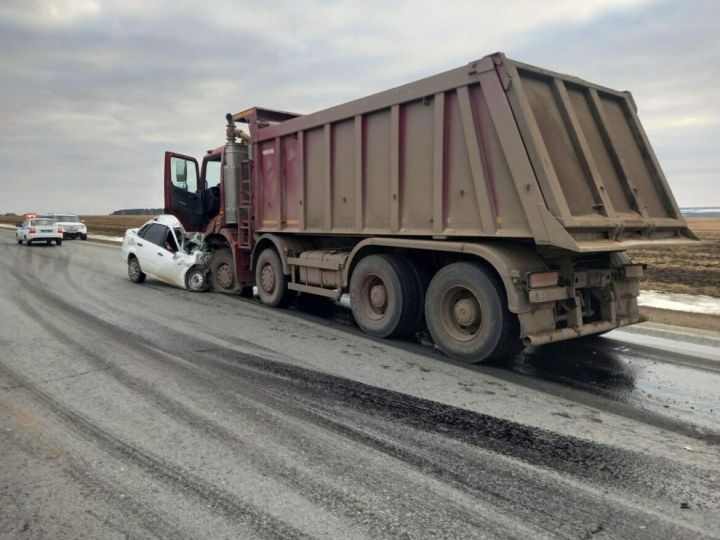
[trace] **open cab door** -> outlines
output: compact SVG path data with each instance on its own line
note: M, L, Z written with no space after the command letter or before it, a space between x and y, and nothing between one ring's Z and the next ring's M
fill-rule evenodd
M203 201L204 182L200 182L197 161L191 157L171 152L166 152L164 168L164 213L176 216L187 231L204 231L205 215Z

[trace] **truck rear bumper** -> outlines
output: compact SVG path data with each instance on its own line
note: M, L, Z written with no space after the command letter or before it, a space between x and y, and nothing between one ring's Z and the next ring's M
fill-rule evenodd
M525 346L536 346L596 334L603 333L620 327L643 322L648 320L647 316L640 314L636 316L619 318L616 322L605 321L601 321L584 324L577 328L570 327L532 334L527 335L522 338L522 341Z

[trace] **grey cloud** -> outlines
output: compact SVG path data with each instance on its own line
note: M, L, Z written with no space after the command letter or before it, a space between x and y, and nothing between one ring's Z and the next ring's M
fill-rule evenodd
M398 2L395 11L384 2L338 2L209 3L199 8L183 3L81 3L75 11L49 10L48 5L63 6L62 0L0 5L0 159L5 169L0 185L0 211L65 209L83 212L105 212L128 206L160 206L162 155L167 148L196 155L222 142L224 113L256 105L308 112L456 66L500 48L519 59L633 91L660 157L682 204L720 204L720 192L709 202L710 180L718 167L718 123L667 128L669 120L705 114L718 99L718 39L713 27L714 2L615 4L580 16L573 12L573 3L502 2L488 6L485 18L476 2L447 2L442 5Z

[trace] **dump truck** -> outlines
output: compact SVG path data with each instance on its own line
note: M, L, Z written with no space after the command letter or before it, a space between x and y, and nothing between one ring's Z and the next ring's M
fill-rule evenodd
M383 338L408 336L427 328L437 347L450 356L470 363L506 358L519 348L597 334L645 320L638 309L639 282L644 269L626 254L626 248L679 245L698 241L683 218L637 114L633 95L515 61L498 52L456 69L308 115L256 108L227 116L226 145L207 152L201 163L191 157L171 152L165 154L165 211L178 217L188 231L201 231L212 250L208 271L215 291L248 293L256 285L260 300L268 306L286 306L296 297L332 303L348 293L355 321L364 332Z

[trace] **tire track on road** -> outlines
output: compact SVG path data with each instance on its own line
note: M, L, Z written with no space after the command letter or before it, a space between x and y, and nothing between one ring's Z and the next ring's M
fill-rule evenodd
M211 502L212 508L219 510L231 521L248 526L258 534L270 538L310 538L301 531L239 499L232 494L206 482L201 478L164 459L132 445L92 422L90 419L66 406L28 378L0 361L0 368L7 378L11 379L27 390L52 413L82 437L100 446L113 456L136 465L152 477L168 483L188 495L205 503Z
M230 430L206 416L200 415L178 401L168 397L152 385L126 371L117 365L104 359L94 351L80 342L71 338L57 323L59 317L71 315L85 329L101 327L102 335L130 354L137 355L140 349L146 353L139 361L152 362L165 369L169 367L183 371L183 376L194 380L199 374L181 364L173 366L157 359L159 351L165 355L166 360L177 362L171 355L159 350L139 336L128 333L55 298L60 303L51 307L58 307L57 316L50 316L31 307L21 298L16 296L15 300L19 308L35 320L41 322L44 329L56 338L78 350L98 369L109 375L142 398L149 400L163 413L181 423L212 438L233 451L241 450L242 457L260 472L278 480L309 500L331 511L372 527L375 519L381 516L382 510L369 507L350 494L326 484L320 484L312 477L290 469L281 462L272 460L272 454L258 452L248 446L246 441ZM475 526L480 529L489 525L485 520L480 520L466 509L458 507L447 511L455 512L455 519ZM404 531L391 523L385 523L383 527L385 534L392 536L402 535ZM269 400L256 403L249 415L266 414L262 411L270 404ZM46 292L40 297L32 286L28 290L47 305L54 294ZM281 412L297 417L297 412L284 407ZM218 382L214 378L205 382L210 390ZM135 347L129 349L129 343L136 343ZM275 420L270 414L267 421Z
M484 448L528 462L540 466L547 466L593 481L614 485L618 484L617 469L626 473L628 465L634 465L641 457L627 451L613 450L603 446L553 435L536 429L419 399L390 392L315 372L281 364L253 355L243 354L215 346L206 351L214 357L203 359L207 367L216 370L219 365L225 365L238 382L249 378L248 366L257 372L265 372L266 378L257 382L257 387L267 393L269 388L285 387L288 383L296 388L298 394L313 400L330 396L333 401L349 401L358 409L369 409L373 413L390 415L421 430L445 434ZM341 423L333 422L328 427L336 432L345 432L358 442L373 445L382 451L431 471L434 464L421 463L415 456L399 453L397 449L362 433L353 432ZM139 340L138 346L150 346L136 335L123 336L124 330L113 327L104 321L98 320L92 323L101 327L108 336L122 341L128 338ZM643 485L641 472L619 482L629 488ZM283 405L286 414L299 414L296 402ZM600 475L587 473L602 464ZM317 424L325 421L316 416L307 418ZM189 355L188 361L199 361L199 355ZM535 446L530 453L525 451L528 442ZM557 464L564 458L573 466ZM83 320L92 319L92 314L83 314ZM443 471L441 476L446 482L449 476ZM197 339L195 345L209 343ZM656 460L655 467L662 464L662 460ZM64 311L72 306L62 305ZM266 394L265 403L272 397ZM299 397L291 394L290 400ZM672 476L683 475L687 471Z

